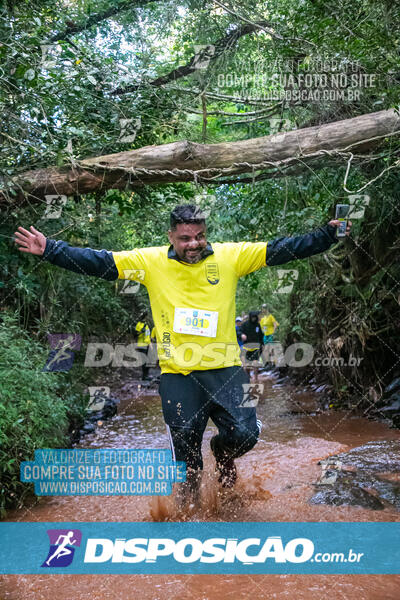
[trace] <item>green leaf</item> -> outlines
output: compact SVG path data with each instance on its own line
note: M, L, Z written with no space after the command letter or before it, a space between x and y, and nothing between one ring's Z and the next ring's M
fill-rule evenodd
M31 68L27 70L24 75L25 79L26 79L29 81L33 80L35 78L36 74L34 69Z

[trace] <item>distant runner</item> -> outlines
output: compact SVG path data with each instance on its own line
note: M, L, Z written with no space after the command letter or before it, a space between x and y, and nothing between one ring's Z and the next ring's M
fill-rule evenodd
M156 329L153 325L153 327L150 334L150 344L148 352L148 363L149 367L156 367L156 369L159 365L158 363L157 346L157 340Z
M269 343L273 343L274 339L274 335L276 330L279 325L278 321L275 318L270 312L266 304L263 304L262 309L262 318L260 319L260 323L263 333L264 338L263 339L263 344Z
M21 251L38 255L52 264L83 274L97 276L110 281L119 278L137 280L145 285L148 291L159 343L158 351L161 370L160 389L163 411L175 459L187 463L187 481L179 486L182 501L196 501L203 466L201 448L203 434L210 417L219 431L211 440L211 448L216 460L220 483L229 488L237 481L234 460L248 451L256 444L261 425L257 420L255 407L244 406L244 384L249 384L249 377L242 368L235 330L235 295L238 278L267 266L278 265L324 252L337 241L335 233L340 221L334 220L310 233L292 237L282 237L266 242L207 242L205 217L196 205L180 205L171 212L168 236L170 245L141 248L118 252L71 247L65 242L48 239L33 227L29 231L19 226L15 239ZM351 223L349 221L346 236L350 233Z
M142 380L146 380L150 379L148 373L149 373L148 358L148 354L150 343L150 328L147 322L147 312L143 312L140 316L135 328L135 331L137 339L137 350L143 354L143 361L141 366L142 370Z
M240 317L236 317L235 321L235 325L237 340L239 347L242 348L243 346L242 334L241 332L242 318Z
M259 361L263 345L263 334L257 311L250 311L248 318L242 325L240 329L243 342L243 348L246 352L245 357L245 369L250 376L252 367L254 372L254 379L256 383L258 380L258 371L261 366Z

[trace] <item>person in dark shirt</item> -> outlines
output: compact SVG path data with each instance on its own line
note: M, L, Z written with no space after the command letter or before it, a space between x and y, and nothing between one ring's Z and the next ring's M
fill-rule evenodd
M236 317L235 322L235 326L237 338L237 341L240 348L244 347L243 346L242 336L241 332L242 318L240 317Z
M137 351L143 354L143 362L141 366L142 370L142 380L147 382L150 378L149 375L148 356L148 352L150 343L150 328L148 322L149 321L147 312L145 310L140 316L135 328L135 335L136 339Z
M242 324L241 329L242 339L244 343L243 347L246 352L245 357L245 362L244 369L250 374L251 368L254 367L254 378L257 383L258 379L258 369L260 365L259 360L261 354L263 343L263 334L261 326L258 319L258 311L250 311L248 319Z

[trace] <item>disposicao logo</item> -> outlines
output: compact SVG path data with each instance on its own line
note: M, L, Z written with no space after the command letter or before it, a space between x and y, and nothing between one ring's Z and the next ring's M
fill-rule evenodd
M40 567L66 567L71 564L74 556L75 548L80 546L82 538L82 534L80 530L76 529L51 529L46 531L49 537L50 545L48 554L44 562Z
M196 538L183 538L178 541L168 538L118 538L114 540L106 538L88 538L84 559L84 563L104 563L110 561L114 563L156 563L160 557L166 557L178 563L233 563L237 561L247 565L259 563L265 563L269 558L278 563L302 563L307 561L312 557L314 550L314 545L312 541L306 538L296 538L291 540L284 546L280 536L270 536L263 541L261 538L246 538L240 541L232 538L210 538L203 541ZM253 551L248 555L249 547L253 547Z

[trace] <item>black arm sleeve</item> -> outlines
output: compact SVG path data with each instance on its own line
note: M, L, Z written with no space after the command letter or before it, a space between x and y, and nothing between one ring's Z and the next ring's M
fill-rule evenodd
M246 322L243 322L239 329L240 334L243 334L248 335L248 321L244 321Z
M45 251L42 258L55 265L75 272L80 274L96 276L108 280L114 280L118 278L118 271L113 256L112 252L104 250L94 250L90 248L81 248L69 246L66 242L47 239Z
M313 255L326 251L330 246L338 241L336 237L336 227L328 224L310 233L293 237L282 237L272 240L267 243L266 256L266 265L271 266L278 265L286 263L296 259L306 258Z

